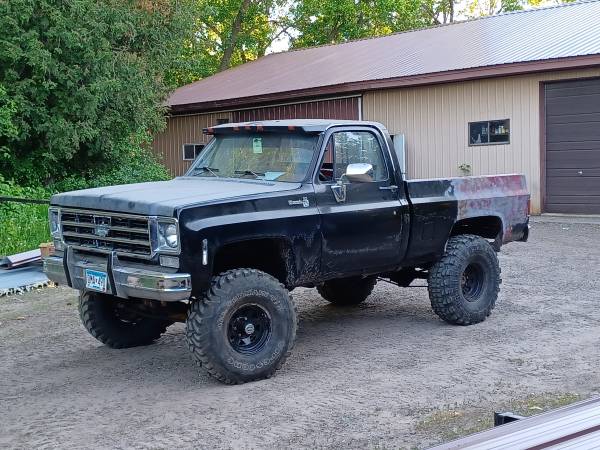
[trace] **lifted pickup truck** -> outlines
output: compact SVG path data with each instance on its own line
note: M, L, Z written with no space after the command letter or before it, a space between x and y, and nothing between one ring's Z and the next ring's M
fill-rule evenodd
M496 252L507 242L528 240L529 198L524 175L511 175L404 181L390 136L381 124L355 121L291 120L218 125L203 131L214 137L184 176L169 181L99 188L53 195L49 215L56 253L45 260L45 271L50 279L80 291L79 310L84 327L97 339L109 347L119 348L151 344L175 321L186 322L186 339L193 356L211 375L226 383L239 383L270 377L283 363L294 344L298 317L290 291L299 286L314 288L333 305L353 306L367 299L379 278L407 287L415 278L426 279L433 311L446 322L467 326L485 320L496 304L501 278Z

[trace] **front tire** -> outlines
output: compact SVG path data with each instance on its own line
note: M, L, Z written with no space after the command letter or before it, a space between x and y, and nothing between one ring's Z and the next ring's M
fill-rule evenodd
M495 306L499 291L501 280L500 275L501 271L496 253L488 242L479 236L471 235L459 235L450 238L444 256L429 270L428 285L429 295L433 311L442 319L448 323L462 325L469 325L482 322L488 317Z
M366 300L373 290L377 282L377 278L373 276L367 277L352 277L327 281L317 287L318 292L324 299L337 306L351 306L359 304Z
M171 323L170 321L143 317L119 307L120 303L112 295L90 292L80 292L79 299L79 312L82 323L89 333L99 341L111 348L126 348L151 344L163 334Z
M294 302L289 293L279 281L270 275L254 269L234 269L214 277L210 288L203 298L192 303L186 325L186 336L189 348L196 361L213 377L227 384L238 384L271 377L283 364L294 344L297 327L297 316Z

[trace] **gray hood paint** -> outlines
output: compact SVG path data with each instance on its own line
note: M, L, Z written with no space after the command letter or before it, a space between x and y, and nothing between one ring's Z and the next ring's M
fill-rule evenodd
M254 180L196 177L181 177L168 181L143 183L113 186L68 192L54 195L51 199L51 204L57 206L148 215L167 216L173 217L178 209L186 206L204 203L211 203L223 200L260 194L293 190L300 187L300 183L274 182L269 182Z

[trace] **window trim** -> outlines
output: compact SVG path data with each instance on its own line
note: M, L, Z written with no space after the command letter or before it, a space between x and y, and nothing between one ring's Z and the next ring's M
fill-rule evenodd
M392 175L390 173L390 168L386 151L387 146L383 141L377 129L366 126L361 126L359 127L333 127L327 130L323 137L317 163L314 169L313 180L313 184L328 185L332 185L337 183L337 180L327 181L321 181L319 178L319 172L324 160L327 144L335 133L344 132L367 132L373 134L379 144L383 160L385 166L386 178L382 180L373 181L368 183L359 183L363 184L390 183L392 179ZM333 156L334 172L335 174L335 151L333 151Z
M201 151L206 147L206 143L183 143L181 149L182 147L182 157L183 161L195 161L198 155L197 153L196 155L196 147L200 146L201 147L200 151ZM191 158L186 158L185 151L185 147L187 146L194 146L194 158L190 159Z
M469 148L470 147L494 146L501 145L508 145L511 143L511 139L512 129L510 123L510 119L502 119L482 120L472 121L468 122L467 133L467 139ZM490 134L489 131L491 122L506 122L508 125L508 140L503 142L489 142L489 138ZM488 142L482 143L471 143L471 125L480 123L487 123L488 129Z

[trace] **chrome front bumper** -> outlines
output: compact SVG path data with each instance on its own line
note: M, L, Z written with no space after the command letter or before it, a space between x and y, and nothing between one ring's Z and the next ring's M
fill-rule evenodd
M115 254L110 255L106 260L88 259L74 257L73 250L69 249L64 253L65 257L51 256L44 259L44 271L49 279L59 284L67 285L81 291L86 290L85 270L89 269L106 272L108 276L107 285L107 293L123 298L139 298L163 301L180 301L189 299L191 292L191 278L189 274L183 273L168 273L138 268L128 267L121 264Z

